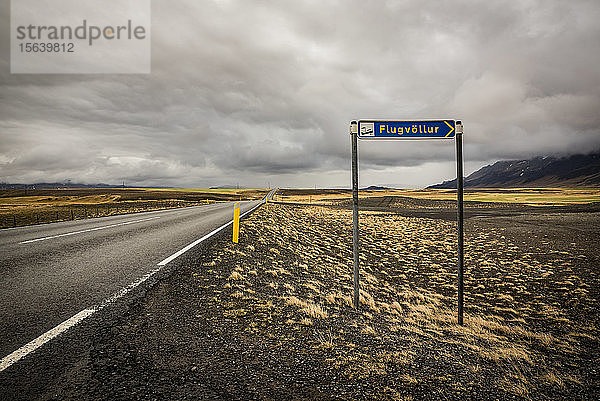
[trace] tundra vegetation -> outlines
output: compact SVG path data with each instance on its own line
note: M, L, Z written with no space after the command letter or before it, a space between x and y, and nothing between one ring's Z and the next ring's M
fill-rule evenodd
M466 188L463 199L468 202L486 202L490 207L494 203L502 203L530 205L538 206L584 204L595 202L600 202L600 188L583 188L579 189L557 188L480 188L474 189ZM301 189L286 189L278 192L275 200L285 202L330 205L337 205L347 203L351 198L351 190ZM392 198L397 204L401 204L407 198L426 200L445 200L452 201L456 200L456 190L444 189L377 189L373 190L360 190L360 199L377 198Z
M111 377L106 367L116 360L145 377L178 377L190 394L227 398L380 399L598 399L598 362L600 357L599 294L598 259L600 255L596 214L550 215L470 219L466 223L465 325L456 325L456 224L454 220L406 217L390 212L361 211L361 292L358 312L352 305L351 210L321 206L267 204L242 222L240 241L236 246L227 236L157 286L105 338L98 340L91 356L97 377ZM101 392L140 386L135 373L106 381L89 381L88 388ZM217 396L192 384L205 381ZM126 355L146 356L143 363Z
M269 190L235 189L171 189L99 188L97 189L46 189L24 190L0 190L0 228L20 226L69 220L73 220L147 211L199 205L209 203L238 200L253 200L263 198Z

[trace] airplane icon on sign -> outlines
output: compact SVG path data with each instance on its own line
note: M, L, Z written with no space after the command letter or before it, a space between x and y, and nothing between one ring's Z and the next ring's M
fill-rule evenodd
M360 136L374 136L374 124L372 123L362 123L360 127Z

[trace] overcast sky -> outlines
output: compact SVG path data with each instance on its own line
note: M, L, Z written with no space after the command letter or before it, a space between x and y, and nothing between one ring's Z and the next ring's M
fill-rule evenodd
M500 159L526 158L534 155L569 154L600 149L600 1L513 1L226 1L170 0L152 2L152 74L144 75L10 75L10 1L1 0L0 121L0 182L23 183L64 181L152 186L201 187L238 183L244 186L350 187L350 141L347 128L352 119L463 119L466 173ZM380 185L422 187L455 177L454 141L359 142L361 186Z

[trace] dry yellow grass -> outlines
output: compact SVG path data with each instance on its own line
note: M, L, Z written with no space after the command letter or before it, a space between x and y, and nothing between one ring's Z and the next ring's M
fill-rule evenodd
M361 333L369 335L373 335L374 336L378 334L376 332L371 326L367 325L366 326L365 325L361 331Z
M285 326L297 333L307 333L306 349L316 353L326 350L336 355L327 362L344 377L359 380L388 375L387 365L412 367L415 356L409 352L412 348L430 350L435 356L423 363L435 364L440 370L440 378L424 377L412 369L405 383L428 383L434 386L443 386L444 361L451 361L468 375L482 376L499 391L524 397L549 385L558 388L581 385L577 372L561 370L551 361L569 359L580 354L583 342L597 340L600 333L596 326L571 319L555 298L549 299L533 290L554 285L546 294L553 291L591 309L596 301L583 293L565 292L559 288L585 289L585 281L574 273L574 265L584 259L578 250L549 252L535 244L517 244L501 231L469 231L466 246L467 275L466 280L467 312L464 326L458 326L456 316L455 225L453 221L410 218L375 212L361 213L361 275L360 311L355 313L352 306L351 240L351 211L325 208L271 205L268 209L262 207L246 222L240 244L252 243L252 249L243 244L246 256L224 251L230 262L241 266L245 284L257 293L245 293L249 303L260 304L267 300L273 303L272 314L284 316ZM336 334L325 339L321 333L333 329ZM236 288L224 290L224 296L235 294ZM370 348L374 341L386 350ZM264 327L278 324L270 319ZM496 372L511 372L501 376Z
M28 196L6 197L0 197L0 205L4 213L10 213L12 208L37 208L57 206L68 206L76 204L81 204L94 205L114 202L120 199L120 195L114 194L110 195L67 196Z
M593 188L583 189L555 188L519 188L511 189L492 188L488 189L468 189L463 196L465 201L508 203L516 203L532 205L557 205L580 204L595 202L600 202L600 189ZM360 191L359 197L363 199L388 196L395 197L407 197L419 199L438 200L456 200L456 190L436 189L387 189L385 190L378 190ZM286 195L284 191L276 196L277 201L317 205L329 205L344 200L350 200L352 195L348 192L332 193L320 193L316 189L314 194L299 195L295 194Z
M83 188L74 189L0 190L0 227L17 226L58 221L96 217L188 206L243 199L259 199L266 195L267 190L258 190L242 189L238 190L218 189L194 190L176 189L120 188L100 189Z
M236 280L236 281L240 280L244 280L244 278L239 272L235 271L233 271L228 278L228 280Z
M541 375L540 378L541 380L553 386L556 386L560 388L564 388L565 387L565 383L563 379L553 371L548 371Z
M304 313L313 318L327 318L328 316L327 312L322 309L320 305L315 304L309 301L301 300L295 296L291 296L287 298L286 303L289 305L295 306L301 309Z
M410 385L414 385L418 384L418 380L414 377L408 374L403 374L399 376L399 378L401 381Z

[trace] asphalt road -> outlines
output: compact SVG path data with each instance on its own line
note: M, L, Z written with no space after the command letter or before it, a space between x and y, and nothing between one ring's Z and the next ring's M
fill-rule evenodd
M128 286L161 269L160 263L167 264L174 260L168 258L192 243L232 220L233 203L222 203L203 206L106 217L86 220L64 222L0 230L0 358L4 358L82 311L104 304L116 296L121 296ZM250 210L263 201L241 202L241 213ZM36 351L15 362L13 366L36 357Z

